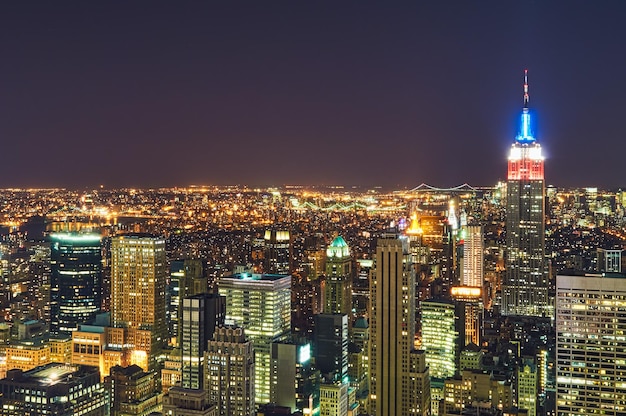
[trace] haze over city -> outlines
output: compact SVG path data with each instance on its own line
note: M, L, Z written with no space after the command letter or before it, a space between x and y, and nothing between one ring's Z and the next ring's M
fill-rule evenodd
M284 185L356 185L407 188L423 182L445 187L461 184L492 185L505 178L507 153L517 129L524 69L529 69L530 106L537 114L536 137L541 141L547 161L546 183L558 186L623 187L623 178L615 172L624 152L626 127L622 120L626 90L626 56L621 52L626 30L621 19L626 9L624 2L422 2L395 4L360 2L243 2L141 2L13 2L0 4L0 131L4 156L0 168L0 187L155 187L206 184Z

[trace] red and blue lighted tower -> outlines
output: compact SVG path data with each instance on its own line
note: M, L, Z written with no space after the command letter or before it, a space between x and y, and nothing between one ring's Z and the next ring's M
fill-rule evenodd
M506 241L507 245L505 258L506 268L502 289L502 314L510 315L550 316L548 293L548 282L545 264L545 226L544 219L545 203L544 160L541 147L537 142L533 133L532 114L528 106L529 99L528 88L528 74L525 70L524 79L524 104L521 116L519 132L510 150L508 161Z

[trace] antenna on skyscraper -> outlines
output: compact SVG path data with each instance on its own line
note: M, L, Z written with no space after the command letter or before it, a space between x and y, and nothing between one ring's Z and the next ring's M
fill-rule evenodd
M528 92L528 71L526 68L524 71L524 108L528 108L529 95Z

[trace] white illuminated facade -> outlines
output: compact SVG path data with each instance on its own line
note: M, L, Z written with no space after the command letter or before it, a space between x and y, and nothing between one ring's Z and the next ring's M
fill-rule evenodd
M456 329L455 306L453 302L442 300L428 300L421 303L422 348L426 351L426 364L428 365L431 377L440 378L444 379L449 377L453 377L456 371L455 359L457 346L459 335Z
M626 277L622 275L609 277L598 274L589 274L576 276L557 275L556 304L556 323L557 337L556 352L557 374L557 416L622 415L626 414Z
M270 343L284 340L291 331L291 275L267 275L242 273L233 276L220 278L218 282L219 294L226 297L226 324L233 324L243 327L247 337L253 344L255 359L255 396L257 404L269 403L270 399L271 366Z
M474 225L462 226L461 232L463 240L463 263L461 285L472 287L483 287L483 264L484 252L483 231L482 226Z

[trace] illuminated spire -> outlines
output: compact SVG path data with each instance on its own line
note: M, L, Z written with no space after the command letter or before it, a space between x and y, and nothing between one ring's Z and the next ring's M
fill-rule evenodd
M533 134L532 129L531 115L528 106L529 97L528 90L528 70L524 70L524 86L523 84L524 91L524 104L522 113L519 132L516 138L516 142L525 143L534 142L535 138Z

